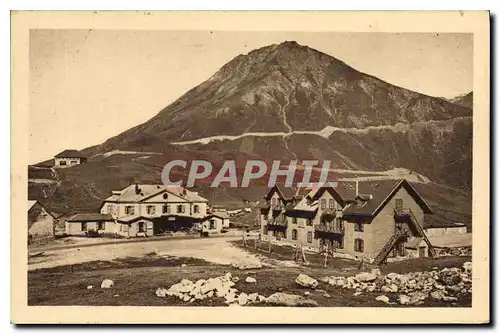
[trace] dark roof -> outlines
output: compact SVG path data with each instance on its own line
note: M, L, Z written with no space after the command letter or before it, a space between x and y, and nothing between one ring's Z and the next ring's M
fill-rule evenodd
M66 221L71 222L77 222L96 221L112 221L113 217L109 214L91 213L81 213L75 215Z
M358 184L358 192L360 199L365 199L359 207L355 202L344 211L344 215L376 216L378 213L400 188L404 187L406 190L415 200L421 207L425 213L431 214L432 210L414 188L407 180L381 180L359 181ZM339 182L336 189L347 201L355 200L356 188L356 182ZM371 199L367 200L366 199L371 195Z
M424 229L433 228L440 228L457 227L455 228L462 227L466 227L466 225L462 223L457 223L448 221L443 219L436 218L431 220L429 219L425 219L424 222Z
M277 191L282 199L289 200L289 199L293 199L296 193L296 189L292 187L287 187L275 185L274 187L270 188L266 196L265 195L265 199L270 199L270 198L275 191Z
M72 149L68 149L61 152L54 157L59 158L85 158L85 157L82 153L77 150Z

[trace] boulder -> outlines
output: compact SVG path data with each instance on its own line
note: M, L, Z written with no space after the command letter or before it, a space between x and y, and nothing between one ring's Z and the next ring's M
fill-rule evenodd
M375 299L375 300L380 301L385 303L389 303L389 297L388 297L384 295L379 295L381 296L377 296Z
M242 306L246 305L248 301L248 296L245 292L241 293L238 297L238 304Z
M255 278L248 276L250 277L246 277L245 282L248 283L255 283L257 282Z
M265 301L268 304L278 306L301 307L314 307L319 306L317 302L313 300L305 298L299 295L295 295L278 292L266 298Z
M356 292L352 295L356 296L360 295L363 293L359 291L357 292Z
M377 279L377 275L373 274L374 273L363 272L356 275L355 278L358 282L372 282L376 280Z
M472 271L472 262L469 261L469 262L462 263L464 264L462 266L463 268L467 273L471 273Z
M242 270L253 269L257 269L262 268L262 264L259 262L239 262L231 264L233 267Z
M445 295L443 290L435 290L430 293L430 296L434 299L438 300L442 300Z
M256 302L258 298L258 293L252 293L248 295L248 302L251 303Z
M159 297L166 297L167 295L168 290L164 288L158 288L156 291L156 295Z
M399 295L398 298L398 302L402 305L406 305L410 303L411 299L409 296L405 295Z
M330 277L326 276L324 277L322 277L318 280L324 283L326 283L330 284L329 281L330 281Z
M444 296L443 299L443 301L448 302L455 302L459 299L456 297L448 296Z
M386 278L390 279L391 281L396 280L400 278L400 275L396 273L388 273L390 274L386 275Z
M107 289L112 287L114 284L114 282L112 280L108 279L104 279L101 284L101 288Z
M340 287L344 287L346 284L346 280L341 278L336 280L336 285Z
M313 289L318 285L318 281L304 274L299 274L296 279L295 282L299 285L303 287L309 288L313 288Z
M374 268L371 270L371 274L373 274L377 276L381 276L381 272L380 268Z

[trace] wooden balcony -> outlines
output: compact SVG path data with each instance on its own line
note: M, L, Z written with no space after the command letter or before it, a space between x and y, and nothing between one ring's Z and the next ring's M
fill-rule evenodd
M333 216L337 218L341 218L343 216L343 212L342 210L338 210L334 208L327 208L321 209L320 207L319 211L322 216Z
M345 233L345 225L343 224L340 225L336 223L323 223L315 226L315 231L319 234L331 234L342 235L342 237Z
M287 229L287 223L285 219L280 218L277 218L267 221L267 229L270 231L277 230L282 231Z

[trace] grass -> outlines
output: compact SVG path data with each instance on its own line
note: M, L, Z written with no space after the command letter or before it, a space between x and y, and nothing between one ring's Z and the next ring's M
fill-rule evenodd
M119 305L142 306L227 306L221 297L186 303L174 297L158 298L155 294L156 289L160 287L167 288L185 278L194 281L224 275L227 271L240 278L234 287L241 292L251 293L256 292L262 295L268 296L276 292L283 292L302 295L306 290L311 292L308 297L318 302L319 306L330 307L384 307L401 305L388 305L374 300L381 292L365 293L358 296L353 295L354 291L340 289L321 282L316 290L304 289L295 283L296 276L302 272L317 278L325 275L325 269L314 267L279 267L245 270L240 270L227 266L211 264L201 260L189 258L163 258L151 254L143 258L125 258L109 262L99 261L60 267L40 269L28 272L28 305L81 305L110 306ZM449 307L454 306L471 307L471 296L460 297L457 304L440 302L428 298L423 306ZM116 285L109 289L101 289L100 285L103 279L112 279ZM243 280L248 276L254 277L258 283L247 283ZM392 299L396 299L398 294L384 294ZM329 298L323 296L325 292L329 294ZM92 289L86 289L90 285L94 285Z

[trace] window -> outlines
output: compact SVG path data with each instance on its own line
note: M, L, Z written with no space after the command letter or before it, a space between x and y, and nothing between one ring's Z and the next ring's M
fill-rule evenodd
M98 230L105 230L105 222L98 222Z
M152 215L156 214L155 213L155 206L153 205L148 205L146 208L147 214Z
M326 207L326 199L321 199L320 204L321 211L322 209L323 211Z
M107 213L110 214L112 213L112 206L113 205L109 204L107 206Z
M292 217L292 222L293 224L297 224L297 218L296 217Z
M356 252L363 252L364 250L364 241L361 239L358 238L354 240L355 242L354 247Z
M335 203L334 199L329 199L329 209L332 209L333 211L334 207L334 203Z
M210 227L208 228L212 229L216 229L216 224L214 219L210 220Z
M177 213L183 213L185 212L185 208L184 205L180 204L181 205L177 205Z
M168 205L163 205L163 206L162 210L163 214L169 214L170 212L170 206Z
M61 166L66 166L67 164L67 162L65 161L60 161L59 164Z
M297 234L298 236L297 229L293 229L292 232L292 240L297 240Z
M307 241L308 243L312 243L312 231L308 231L307 234Z
M355 222L355 228L354 226L355 231L359 232L363 232L364 230L364 226L362 222Z
M395 202L395 208L398 213L401 213L403 208L403 200L401 199L396 199Z
M193 209L194 213L199 213L199 206L198 205L194 205Z
M344 239L343 237L333 241L334 245L335 248L338 249L343 249L344 247Z
M138 231L139 233L144 232L145 232L145 226L144 221L143 223L142 221L138 223Z
M276 198L272 198L271 200L271 204L273 208L275 207L277 203L277 199Z
M134 206L130 205L129 205L125 207L125 214L128 215L133 215L135 210L134 211Z
M86 222L82 222L81 225L81 231L87 231L87 224Z
M79 164L77 163L79 162L74 160L69 163L72 165Z
M266 235L268 234L268 231L267 224L263 226L263 234Z
M313 224L313 222L311 218L307 218L306 223L308 226L312 226Z

